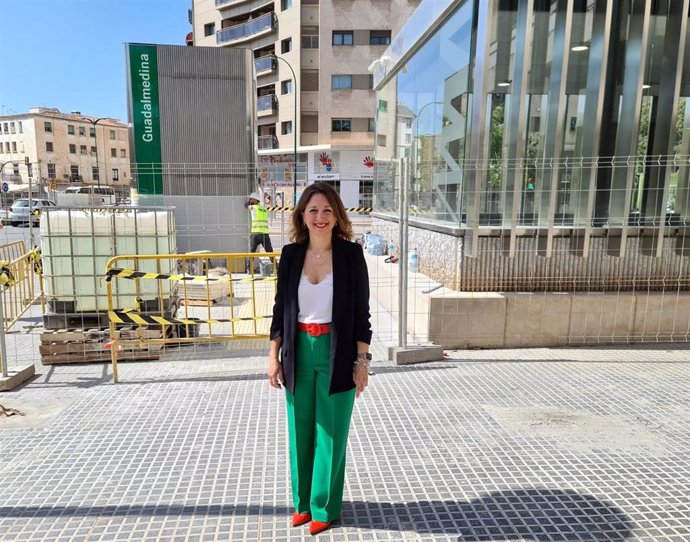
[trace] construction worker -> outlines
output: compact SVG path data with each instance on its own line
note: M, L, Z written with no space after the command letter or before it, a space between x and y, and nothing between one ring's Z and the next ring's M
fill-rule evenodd
M260 244L266 252L273 252L271 240L269 235L268 216L268 212L263 201L262 195L258 192L252 192L249 196L247 206L251 215L250 248L251 253L257 252Z

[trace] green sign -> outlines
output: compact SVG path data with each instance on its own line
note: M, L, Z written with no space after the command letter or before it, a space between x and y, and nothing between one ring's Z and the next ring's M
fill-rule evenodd
M129 45L129 58L133 121L133 131L134 147L137 165L138 188L140 194L163 195L161 158L160 119L157 62L157 53L155 45L134 45Z

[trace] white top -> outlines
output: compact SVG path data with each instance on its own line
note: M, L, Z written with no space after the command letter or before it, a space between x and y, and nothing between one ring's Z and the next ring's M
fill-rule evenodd
M317 323L321 324L330 323L332 319L333 289L333 279L332 272L329 272L327 276L318 284L312 284L304 273L302 274L298 288L298 300L299 306L298 321L304 323Z

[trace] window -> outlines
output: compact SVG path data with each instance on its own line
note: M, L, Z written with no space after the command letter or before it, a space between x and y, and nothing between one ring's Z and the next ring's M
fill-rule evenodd
M207 37L213 35L215 32L215 24L216 23L212 22L204 25L204 36Z
M351 119L332 119L332 132L352 132L351 125Z
M367 76L369 77L368 84L368 89L373 90L374 86L374 78L372 73L371 75Z
M121 149L120 152L120 157L122 158L126 158L127 156L126 149Z
M112 171L112 180L115 181L119 180L119 171L117 168L113 168Z
M98 181L100 180L99 173L99 168L94 166L92 166L92 178L94 181Z
M304 34L301 38L301 44L303 49L319 49L319 38L318 34L313 35Z
M375 132L375 119L373 118L369 118L368 121L368 132Z
M55 178L56 176L56 167L54 163L48 163L47 166L47 173L49 178Z
M84 136L86 135L86 131L84 126L79 126L78 131L79 129L79 134L80 136Z
M5 151L6 153L10 153L10 144L9 142L5 142Z
M52 123L49 121L45 121L44 124L44 131L47 132L52 132Z
M96 137L96 131L95 127L90 127L89 132L90 137Z
M95 155L97 153L97 149L96 146L91 146L90 151L92 155Z
M292 0L281 0L281 10L284 11L291 8L292 6Z
M69 144L69 153L76 154L76 145L74 144Z
M117 156L117 149L113 148L110 149L111 155L111 157L116 158Z
M12 146L12 152L16 153L17 151L17 146L16 142L13 141L11 144Z
M292 80L281 81L281 94L286 95L284 94L288 94L292 92Z
M71 180L78 180L79 178L79 166L75 165L71 165L70 168L70 174Z
M8 123L6 122L4 123L3 124L3 132L6 134L10 133L9 132Z
M80 154L85 155L87 154L87 149L86 145L80 145Z
M352 89L352 75L332 75L332 90L345 89Z
M380 99L378 103L378 111L383 112L387 112L387 101L385 100Z
M10 124L10 133L14 134L15 132L15 124L16 123L12 122Z
M404 137L405 144L411 144L411 134L407 133L409 134L405 134L405 139Z
M386 145L386 135L382 134L377 134L376 144L379 146L385 147Z
M75 129L74 125L67 124L67 133L70 135L74 135L75 133Z
M292 38L288 38L281 41L281 53L286 53L292 51Z
M405 121L405 128L410 129L412 128L413 119L409 118L406 118Z
M281 122L281 131L282 135L285 135L293 133L293 130L292 121L284 121L286 122Z
M116 140L116 134L115 130L109 130L110 140Z
M18 131L19 133L23 133L22 121L18 121Z
M353 31L333 31L332 44L337 46L346 45L353 45Z
M45 145L47 153L48 152L53 152L53 143L49 141L46 141Z
M370 45L389 45L391 42L391 30L371 30L370 33Z

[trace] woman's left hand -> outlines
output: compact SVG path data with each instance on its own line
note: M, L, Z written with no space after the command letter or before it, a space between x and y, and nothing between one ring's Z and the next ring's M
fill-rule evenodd
M356 386L356 397L358 398L362 393L368 384L368 368L364 365L355 365L353 373L353 380Z

